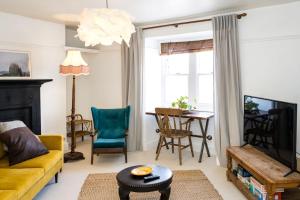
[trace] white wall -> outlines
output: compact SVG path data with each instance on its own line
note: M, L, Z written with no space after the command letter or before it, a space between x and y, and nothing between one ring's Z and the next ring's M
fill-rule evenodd
M120 45L114 45L110 47L102 47L98 53L82 53L83 57L90 67L91 70L90 75L84 76L80 76L76 77L76 113L82 114L84 118L92 119L90 110L92 106L103 108L117 108L122 106L121 78L121 60ZM67 113L70 114L71 110L71 98L72 78L68 76L67 81Z
M59 76L59 66L65 56L64 45L65 41L64 37L65 33L65 29L63 25L48 22L10 14L0 12L0 24L1 28L0 35L0 49L28 51L31 53L32 75L32 79L53 79L53 81L44 84L41 88L41 128L43 134L56 133L65 134L66 130L65 131L66 89L66 84L65 77Z
M290 102L298 104L298 139L297 149L300 153L300 112L299 108L300 102L300 18L300 2L295 2L276 6L247 10L247 16L239 21L240 39L242 84L243 94L251 95Z

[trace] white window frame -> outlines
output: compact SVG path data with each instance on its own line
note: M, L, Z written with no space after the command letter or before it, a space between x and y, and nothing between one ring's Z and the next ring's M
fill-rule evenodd
M197 57L196 53L189 53L189 74L181 73L172 74L174 73L168 73L167 60L166 56L161 56L161 82L162 86L161 91L161 100L162 100L161 104L166 107L170 107L172 105L165 105L167 104L166 99L166 80L167 76L188 76L188 90L189 104L193 105L195 104L194 99L197 99L197 106L200 110L205 111L213 111L213 102L210 103L212 104L203 104L205 103L200 104L198 101L199 93L200 92L198 87L199 85L199 79L201 75L210 75L214 76L214 73L198 73L197 70Z

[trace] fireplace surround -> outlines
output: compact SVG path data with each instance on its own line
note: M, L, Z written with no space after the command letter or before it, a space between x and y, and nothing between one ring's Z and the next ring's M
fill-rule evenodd
M48 82L52 81L52 79L20 79L8 80L4 79L0 81L0 122L15 120L20 120L24 122L34 133L38 135L41 134L41 119L40 88L42 84Z

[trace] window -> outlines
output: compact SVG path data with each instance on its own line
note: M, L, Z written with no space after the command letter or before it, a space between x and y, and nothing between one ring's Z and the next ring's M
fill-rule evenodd
M161 56L162 62L162 91L161 89L162 97L162 104L169 107L174 100L181 96L189 96L189 104L198 109L208 111L213 111L213 51L203 51L201 52L194 53L174 54L165 56Z

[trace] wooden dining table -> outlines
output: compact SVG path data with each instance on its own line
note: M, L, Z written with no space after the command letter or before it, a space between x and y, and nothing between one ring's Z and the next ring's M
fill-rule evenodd
M202 142L199 159L198 162L201 162L202 160L204 149L205 147L207 154L207 156L210 157L210 154L207 142L207 140L211 140L212 138L212 136L207 134L207 132L209 124L210 119L214 117L214 112L200 111L192 110L194 111L189 111L183 114L181 117L184 118L190 119L197 120L199 124L201 133L200 134L196 134L194 133L190 136L198 138L202 138ZM155 118L158 126L158 118L154 110L149 112L146 112L147 115L151 115L156 117ZM166 148L168 149L168 146L166 141L164 141L165 143ZM158 129L156 129L156 132L158 133L161 131Z

